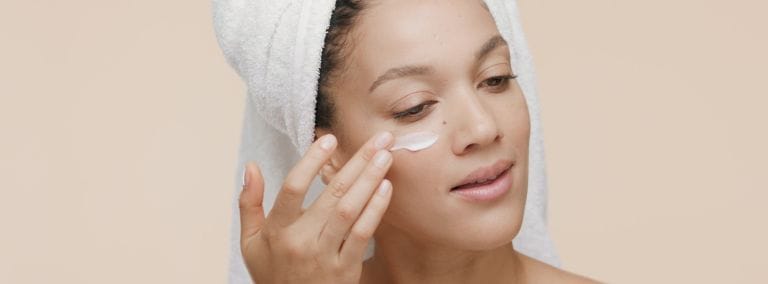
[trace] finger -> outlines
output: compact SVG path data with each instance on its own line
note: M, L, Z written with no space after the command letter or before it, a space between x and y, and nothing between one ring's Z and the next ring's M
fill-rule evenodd
M338 253L345 236L349 233L350 229L357 219L371 198L373 193L380 184L391 164L391 153L386 150L380 150L352 186L345 196L343 196L336 206L333 214L328 217L326 225L322 230L319 239L320 247L325 248L334 255Z
M309 214L304 215L316 224L322 221L321 225L324 224L324 220L329 216L329 212L331 212L340 198L343 197L351 185L357 178L378 150L383 149L388 149L393 141L393 135L389 132L380 132L363 145L335 176L313 204L308 209Z
M331 134L326 134L313 143L305 155L291 170L286 177L269 216L270 222L274 221L282 226L286 226L290 224L302 214L302 206L305 195L311 183L318 173L321 167L327 162L336 146L337 142L335 137Z
M264 185L263 178L258 167L255 164L247 163L245 168L244 179L245 181L239 197L239 205L241 228L241 241L245 242L260 231L265 222L265 217L263 207L263 191Z
M358 263L362 261L369 241L372 237L378 226L391 201L392 189L392 185L389 180L384 179L374 195L371 199L361 215L352 227L340 250L339 257L341 263Z

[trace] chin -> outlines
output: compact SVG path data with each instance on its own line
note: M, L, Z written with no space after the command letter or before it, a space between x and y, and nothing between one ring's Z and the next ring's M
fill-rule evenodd
M479 251L491 250L510 243L518 233L521 227L522 221L522 217L518 220L515 216L514 218L510 218L506 221L498 221L493 224L485 226L477 226L477 228L472 228L466 231L468 233L464 237L459 239L459 246L468 250Z
M524 210L524 200L519 200L515 197L508 200L502 206L482 212L475 210L468 210L464 212L464 217L456 216L451 227L456 228L450 235L450 240L445 241L452 243L454 247L472 251L482 251L494 249L509 243L516 237L520 230L522 225Z

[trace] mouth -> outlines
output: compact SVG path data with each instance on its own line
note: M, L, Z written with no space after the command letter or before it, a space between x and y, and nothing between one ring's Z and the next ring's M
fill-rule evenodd
M508 171L514 164L511 160L506 160L502 159L489 166L479 168L472 172L450 189L452 191L463 190L481 187L492 184L499 180L500 177L504 177L507 175Z
M471 202L490 202L499 199L512 189L512 174L510 174L510 170L514 164L506 161L500 161L490 167L481 168L469 175L467 179L458 185L451 188L450 194Z

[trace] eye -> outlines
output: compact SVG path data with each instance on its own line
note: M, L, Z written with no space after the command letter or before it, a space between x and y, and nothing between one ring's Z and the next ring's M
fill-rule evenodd
M517 78L517 75L516 75L506 74L508 75L497 76L489 78L482 82L480 87L486 86L488 87L497 89L505 87L508 84L509 80Z
M414 107L408 109L402 112L395 113L393 116L396 120L403 120L401 119L416 117L423 113L424 113L424 109L438 102L433 100L434 101L431 101L425 102Z

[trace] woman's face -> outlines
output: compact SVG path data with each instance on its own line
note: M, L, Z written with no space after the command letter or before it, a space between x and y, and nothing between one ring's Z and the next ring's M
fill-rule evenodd
M430 131L439 134L437 142L429 148L415 152L403 150L393 152L393 163L386 177L393 183L393 196L388 210L376 234L377 240L397 235L434 244L471 250L491 249L507 243L518 233L522 220L527 190L529 134L529 115L523 94L515 79L499 79L514 73L510 64L509 48L500 36L492 17L480 1L431 1L392 0L378 1L364 11L355 24L350 39L352 48L344 59L346 69L330 88L336 108L334 134L339 137L340 144L335 157L341 166L376 132L387 130L398 136L418 131ZM511 190L499 199L483 202L467 201L450 190L476 169L493 165L500 160L511 160Z

